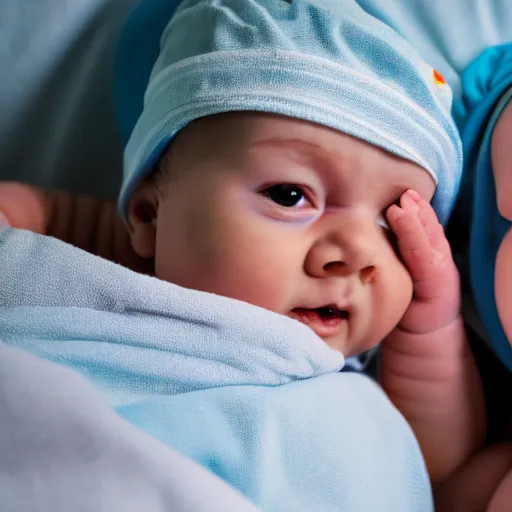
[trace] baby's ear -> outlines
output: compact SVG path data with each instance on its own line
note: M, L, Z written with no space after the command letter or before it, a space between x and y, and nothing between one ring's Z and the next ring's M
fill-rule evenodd
M131 243L134 250L141 258L154 258L155 254L157 221L159 198L155 184L153 180L148 179L139 184L133 194L129 202L128 209L128 220Z

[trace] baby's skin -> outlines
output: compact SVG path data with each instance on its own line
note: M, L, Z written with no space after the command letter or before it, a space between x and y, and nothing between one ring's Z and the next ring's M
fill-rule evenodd
M452 258L449 245L430 205L413 192L402 195L401 208L393 205L388 211L388 220L398 239L399 251L413 279L414 295L410 306L399 325L382 343L381 383L390 398L412 426L423 452L434 488L437 512L509 512L512 501L512 443L505 442L483 448L486 426L485 406L481 382L468 345L460 311L459 275ZM504 158L498 161L503 166L507 163ZM506 263L512 258L509 252Z
M407 419L416 434L426 460L436 497L436 510L442 512L504 512L509 510L512 499L512 443L501 443L482 449L485 433L485 407L481 384L467 340L459 309L460 305L459 276L453 261L449 245L430 205L412 191L401 198L401 209L393 205L388 211L388 220L397 237L400 253L413 278L414 296L410 306L399 325L382 343L381 383L392 401Z
M431 206L414 192L410 191L402 196L400 206L391 206L388 211L388 221L397 237L400 254L412 277L414 294L410 305L399 325L383 342L382 355L381 382L389 397L410 423L421 445L432 482L436 484L443 481L483 443L485 428L484 422L485 412L481 383L467 340L460 310L459 276L453 260L448 242Z
M451 255L450 248L432 207L412 189L402 195L399 205L392 205L387 212L387 220L397 239L397 249L413 279L414 295L408 310L397 327L382 343L381 383L391 400L409 422L420 443L438 499L438 510L462 511L483 510L504 478L507 465L512 459L512 448L507 446L499 450L495 447L470 459L483 445L485 433L485 406L479 376L467 342L460 312L459 276ZM0 210L9 225L52 236L138 271L148 271L147 262L135 254L114 202L103 202L85 197L74 197L65 192L46 192L31 186L13 182L5 182L0 185ZM486 482L480 478L481 471L486 477ZM500 488L494 500L504 491ZM495 507L491 511L505 510Z
M507 472L512 461L512 447L506 444L483 449L486 428L484 397L479 375L466 339L460 308L459 278L447 240L432 208L417 192L410 190L402 194L399 203L388 207L386 218L396 238L397 250L412 279L414 296L400 323L382 342L381 383L391 400L409 422L417 437L423 452L435 491L438 510L470 512L484 510L495 512L506 509L512 498L512 478ZM15 227L53 236L87 251L119 263L138 272L152 273L151 262L135 253L131 239L113 201L105 202L86 197L74 197L64 192L46 192L31 186L11 182L0 184L0 222Z

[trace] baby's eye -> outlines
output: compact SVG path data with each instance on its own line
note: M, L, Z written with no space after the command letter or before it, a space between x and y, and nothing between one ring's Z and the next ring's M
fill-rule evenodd
M261 191L263 195L278 205L289 208L300 206L304 206L308 201L302 187L292 184L278 184L269 187Z
M377 224L381 226L385 229L389 230L390 228L390 227L386 219L382 213L377 219Z

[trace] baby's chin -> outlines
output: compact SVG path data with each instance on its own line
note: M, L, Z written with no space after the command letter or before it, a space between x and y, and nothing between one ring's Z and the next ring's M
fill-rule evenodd
M382 340L381 338L377 339L355 339L351 337L339 336L331 338L322 338L325 343L331 348L343 354L346 359L353 356L359 355L372 349L379 345Z

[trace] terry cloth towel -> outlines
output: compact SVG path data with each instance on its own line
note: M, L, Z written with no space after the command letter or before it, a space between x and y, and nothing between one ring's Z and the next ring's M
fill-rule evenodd
M451 90L437 70L423 61L410 45L387 26L363 11L354 0L185 0L181 3L146 0L132 15L121 40L116 69L117 99L122 134L130 136L124 153L124 180L120 196L121 212L126 212L127 202L136 184L152 170L168 144L179 131L194 119L222 112L235 111L262 111L295 117L324 125L359 138L418 164L429 172L439 184L433 202L441 222L447 221L458 187L462 162L462 153L458 133L450 116ZM155 57L155 38L160 38L160 53ZM142 104L142 76L147 86ZM171 21L163 27L166 16Z
M336 511L431 512L433 508L428 475L418 444L409 426L374 382L359 373L338 371L344 366L343 356L326 345L307 326L288 318L236 300L183 288L136 273L54 239L19 230L0 230L0 340L82 374L100 391L109 406L131 424L208 469L233 486L264 511L287 512ZM76 404L87 413L91 404ZM133 435L135 445L141 441ZM16 401L16 393L8 399Z

